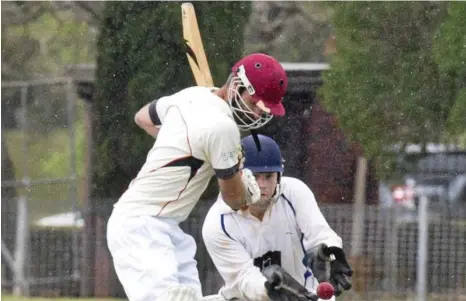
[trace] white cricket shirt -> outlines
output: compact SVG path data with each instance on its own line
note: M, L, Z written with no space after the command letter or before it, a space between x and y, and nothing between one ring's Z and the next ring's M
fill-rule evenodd
M313 194L306 184L296 178L282 177L281 182L281 195L267 210L261 222L247 211L234 211L219 197L206 216L202 232L206 247L214 263L225 283L219 293L226 299L236 298L254 301L268 300L264 285L266 278L261 274L261 269L272 264L279 264L294 278L311 291L315 292L317 281L312 275L311 271L302 263L306 254L305 250L309 250L321 243L325 243L329 246L342 247L342 240L330 227L321 212Z
M181 222L187 218L208 184L210 179L215 173L219 176L232 173L237 167L238 161L238 150L240 146L240 134L229 106L224 100L213 94L209 88L201 87L190 87L172 95L155 100L156 114L162 125L152 148L149 152L145 163L126 191L114 206L120 213L129 216L151 215L171 218Z

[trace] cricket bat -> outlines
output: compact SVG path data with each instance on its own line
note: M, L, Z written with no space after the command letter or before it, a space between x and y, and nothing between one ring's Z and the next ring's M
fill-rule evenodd
M198 86L213 87L214 85L212 78L205 51L203 45L198 24L194 7L192 3L181 3L183 35L187 57L195 79L195 81Z
M192 3L186 2L181 4L182 18L183 36L186 49L186 54L196 82L197 86L214 87L212 77L203 45L197 20L193 4ZM251 131L252 136L259 152L262 149L256 131L252 130Z

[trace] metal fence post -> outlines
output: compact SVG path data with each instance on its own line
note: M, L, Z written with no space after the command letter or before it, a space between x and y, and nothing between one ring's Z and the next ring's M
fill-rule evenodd
M66 84L67 117L67 123L70 146L70 174L71 184L69 190L69 196L71 200L71 206L74 213L78 212L77 199L78 182L77 177L76 132L75 124L76 118L76 96L75 87L72 79L70 77ZM78 239L78 230L73 226L72 233L72 244L73 260L72 264L73 268L71 275L73 279L79 279L80 275L80 266L79 251L80 251ZM75 214L74 221L76 223L79 216Z
M92 267L94 264L94 252L95 228L94 205L93 201L91 199L91 194L92 172L91 168L93 160L92 114L92 103L85 102L84 106L85 110L84 117L84 122L86 142L84 176L85 180L84 180L83 213L84 227L82 235L81 268L81 285L80 289L81 293L81 297L85 297L92 296L94 291L93 286L93 272Z
M393 209L390 216L392 224L392 227L390 231L391 236L390 241L389 247L390 251L390 291L397 291L398 280L399 276L398 270L399 252L398 247L399 249L399 238L400 224L398 218L399 213L397 209Z
M367 159L363 157L359 157L357 161L357 165L355 185L355 196L353 208L352 242L350 253L352 257L362 255L363 248L364 234L364 225L366 196L365 194L366 188L367 166Z
M28 216L27 199L23 197L19 197L18 202L18 209L16 241L14 261L14 283L13 294L16 296L27 296L29 292L28 285L28 281L26 273L27 259L28 250L29 228Z
M427 287L427 271L428 243L428 228L429 224L428 209L428 200L426 196L421 196L419 201L418 218L418 246L417 269L417 283L416 287L417 301L426 301L427 295L426 289Z
M23 174L22 183L26 189L24 191L18 198L18 206L16 232L16 242L14 254L15 264L13 295L17 296L24 296L29 294L27 279L26 268L28 267L27 262L29 231L28 208L28 202L30 191L30 184L28 160L29 154L29 123L28 119L29 109L28 102L29 86L22 86L20 90L20 101L23 111L22 113L21 128L23 136L22 138L23 164L22 168Z

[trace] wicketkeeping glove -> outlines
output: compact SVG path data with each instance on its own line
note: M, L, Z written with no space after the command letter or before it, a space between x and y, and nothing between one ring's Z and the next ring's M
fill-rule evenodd
M352 287L350 279L352 277L353 271L346 259L345 253L341 248L335 247L329 247L325 244L321 244L308 254L308 265L319 282L329 281L333 286L335 290L335 296L339 296L344 290L348 290ZM330 259L333 254L334 260Z
M268 297L273 301L316 301L319 299L315 294L308 292L306 288L297 281L282 268L277 265L271 265L264 268L262 272L267 280L264 284L267 292Z

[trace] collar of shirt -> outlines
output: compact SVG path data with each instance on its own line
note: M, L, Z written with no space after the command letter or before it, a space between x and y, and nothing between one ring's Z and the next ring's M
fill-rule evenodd
M214 93L216 91L220 89L213 87L215 88L204 88L214 97L209 97L208 99L211 105L218 109L229 117L233 120L234 120L232 111L228 102L218 96Z

